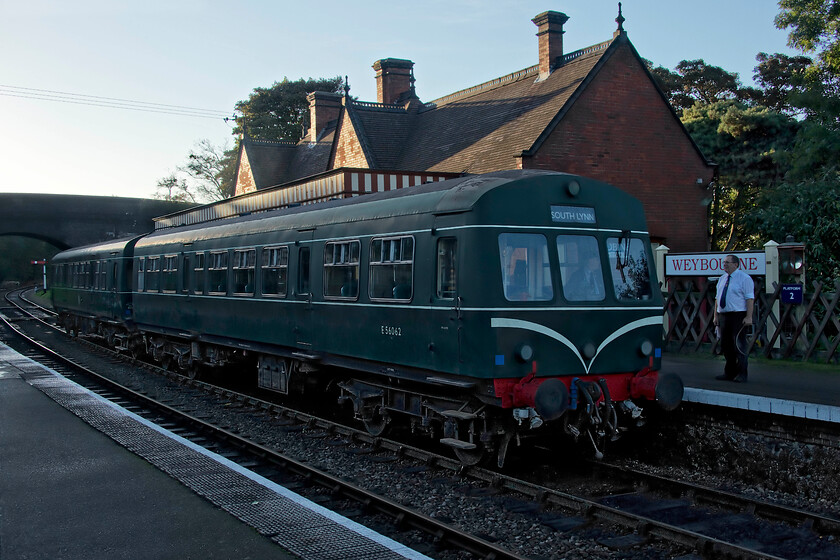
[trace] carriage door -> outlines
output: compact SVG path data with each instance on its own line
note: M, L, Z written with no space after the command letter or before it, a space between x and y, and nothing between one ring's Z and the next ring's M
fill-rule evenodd
M437 322L440 330L434 334L435 352L438 359L450 363L457 356L458 362L462 362L461 349L462 326L461 309L461 300L458 290L458 273L457 269L458 255L458 240L454 237L442 237L437 239L435 257L435 301L439 318Z
M298 303L294 305L294 321L293 332L297 347L308 350L312 344L312 334L315 330L312 324L313 320L312 292L313 288L312 283L313 277L312 242L314 230L301 231L301 236L294 246L296 265L294 291L294 298Z

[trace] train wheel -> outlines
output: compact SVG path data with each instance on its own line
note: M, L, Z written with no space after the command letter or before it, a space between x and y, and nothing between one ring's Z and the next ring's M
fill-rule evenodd
M202 376L201 366L196 363L192 363L186 368L185 372L188 377L193 380L200 380Z
M454 448L455 455L462 464L468 466L474 466L479 464L485 459L486 455L485 449L482 446L475 449L466 449Z
M363 419L363 422L367 431L371 436L378 437L382 435L386 430L391 419L386 415L381 413L378 407L370 419Z

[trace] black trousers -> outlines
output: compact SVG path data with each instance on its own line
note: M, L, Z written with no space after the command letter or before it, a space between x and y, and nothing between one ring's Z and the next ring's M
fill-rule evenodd
M743 321L746 316L746 311L741 312L727 312L718 314L721 337L721 348L726 361L724 373L727 378L732 379L739 376L747 377L747 365L748 357L746 352L742 354L739 348L745 351L747 347L747 329L743 328Z

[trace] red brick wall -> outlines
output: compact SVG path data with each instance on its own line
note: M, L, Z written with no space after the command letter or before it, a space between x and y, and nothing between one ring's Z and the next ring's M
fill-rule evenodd
M336 145L334 158L330 168L333 169L342 167L365 168L370 168L363 151L356 132L352 125L352 122L345 111L342 116Z
M703 202L711 196L705 188L712 178L713 170L707 166L649 79L629 46L624 43L612 56L533 157L522 159L522 167L558 170L598 179L617 186L639 198L644 204L651 236L678 252L708 250L707 207Z

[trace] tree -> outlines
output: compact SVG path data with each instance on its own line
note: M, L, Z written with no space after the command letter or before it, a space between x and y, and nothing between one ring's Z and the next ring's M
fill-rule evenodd
M754 77L760 89L755 89L760 94L753 100L758 104L763 105L778 112L793 115L798 115L802 113L798 103L806 89L806 74L808 67L812 65L812 59L805 56L790 56L779 53L771 55L761 52L756 55L756 59L759 64L754 68Z
M779 0L780 12L775 19L776 26L780 29L792 28L789 34L788 45L804 52L818 52L818 65L834 76L840 76L840 0Z
M719 165L719 174L716 184L712 210L711 239L713 249L725 251L759 246L763 243L750 218L760 193L781 183L790 164L786 158L793 146L800 124L790 117L762 106L751 107L736 100L725 100L705 105L698 103L683 113L682 121L705 156Z
M709 104L732 99L744 99L745 96L737 74L728 72L720 67L706 64L702 59L681 61L673 71L663 67L651 68L651 73L675 110L679 113L697 104Z
M753 226L764 239L784 240L787 235L793 235L797 241L805 243L807 250L806 264L808 279L825 282L830 286L840 270L840 184L836 173L796 183L788 182L763 192L752 216Z
M210 202L227 198L233 196L235 187L234 175L238 150L216 146L206 139L201 139L193 148L188 155L186 164L180 166L170 175L158 181L155 198L188 202Z
M184 202L196 202L194 195L190 191L184 180L174 173L157 181L156 190L153 198L162 200Z
M236 110L241 114L236 119L237 126L233 130L234 135L246 134L250 137L256 139L292 142L298 142L303 134L303 130L309 127L309 115L307 95L316 91L340 93L343 83L340 77L291 81L286 78L269 88L255 88L247 100L236 103Z

